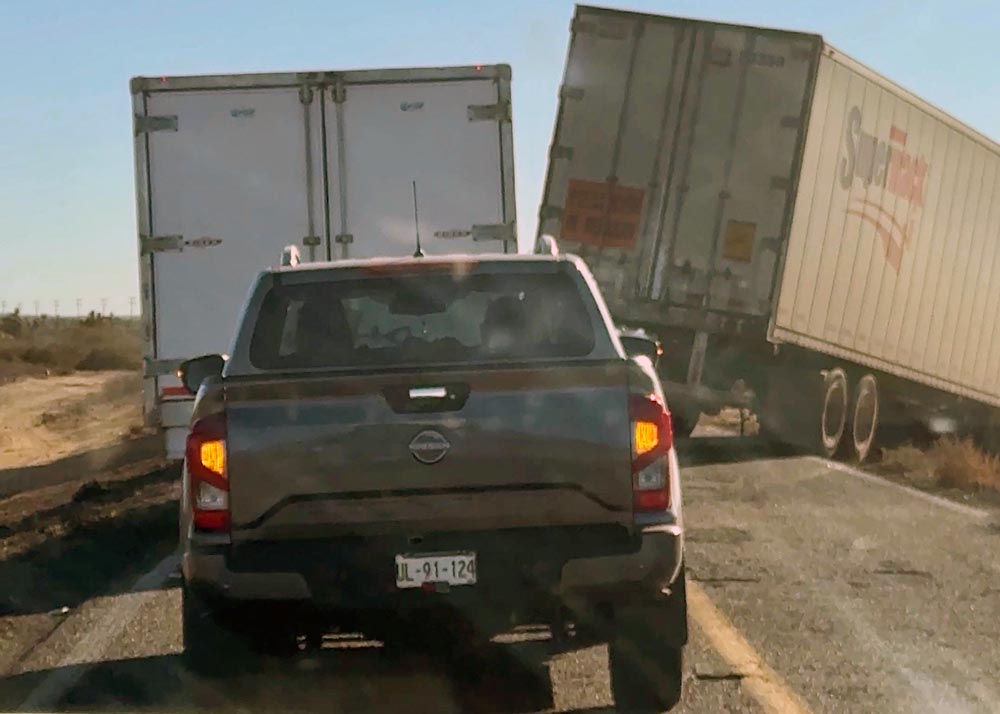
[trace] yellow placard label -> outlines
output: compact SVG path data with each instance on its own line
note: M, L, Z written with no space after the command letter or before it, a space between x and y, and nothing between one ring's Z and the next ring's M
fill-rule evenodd
M756 224L751 222L728 220L726 228L723 246L723 257L728 260L748 263L752 262L756 228Z

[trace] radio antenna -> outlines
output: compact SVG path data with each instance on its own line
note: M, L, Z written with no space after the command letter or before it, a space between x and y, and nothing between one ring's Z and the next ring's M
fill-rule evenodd
M416 181L412 180L413 204L415 227L416 245L416 249L413 255L414 258L420 258L425 257L421 247L419 228L419 226L417 192Z

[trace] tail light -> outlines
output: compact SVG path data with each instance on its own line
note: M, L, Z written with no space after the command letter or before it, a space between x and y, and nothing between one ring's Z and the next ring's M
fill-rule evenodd
M646 396L631 396L630 401L630 411L632 446L633 507L635 512L649 512L667 510L671 505L669 455L673 445L672 423L669 411L656 395L651 394Z
M193 520L195 530L211 532L229 532L230 526L229 486L227 468L226 423L224 414L214 414L195 422L187 438L186 449L186 461Z

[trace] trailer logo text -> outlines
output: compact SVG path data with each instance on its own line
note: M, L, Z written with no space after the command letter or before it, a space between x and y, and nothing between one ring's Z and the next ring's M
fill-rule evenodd
M845 151L839 166L839 179L843 189L850 190L856 178L865 191L863 196L853 199L846 212L872 225L883 243L887 261L898 272L901 265L904 247L909 243L916 218L924 204L929 166L925 158L907 151L907 132L894 125L890 127L888 139L883 139L862 130L862 112L856 105L849 110L844 135ZM882 205L885 199L893 197L900 200L891 201L889 211ZM868 194L871 188L879 189L879 194Z

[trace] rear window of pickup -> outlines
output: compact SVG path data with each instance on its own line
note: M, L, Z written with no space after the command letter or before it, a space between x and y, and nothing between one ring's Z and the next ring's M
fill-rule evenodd
M576 282L566 273L504 272L499 274L438 271L274 285L263 299L250 342L250 362L258 369L339 368L449 364L583 357L594 351L595 335L591 317Z

